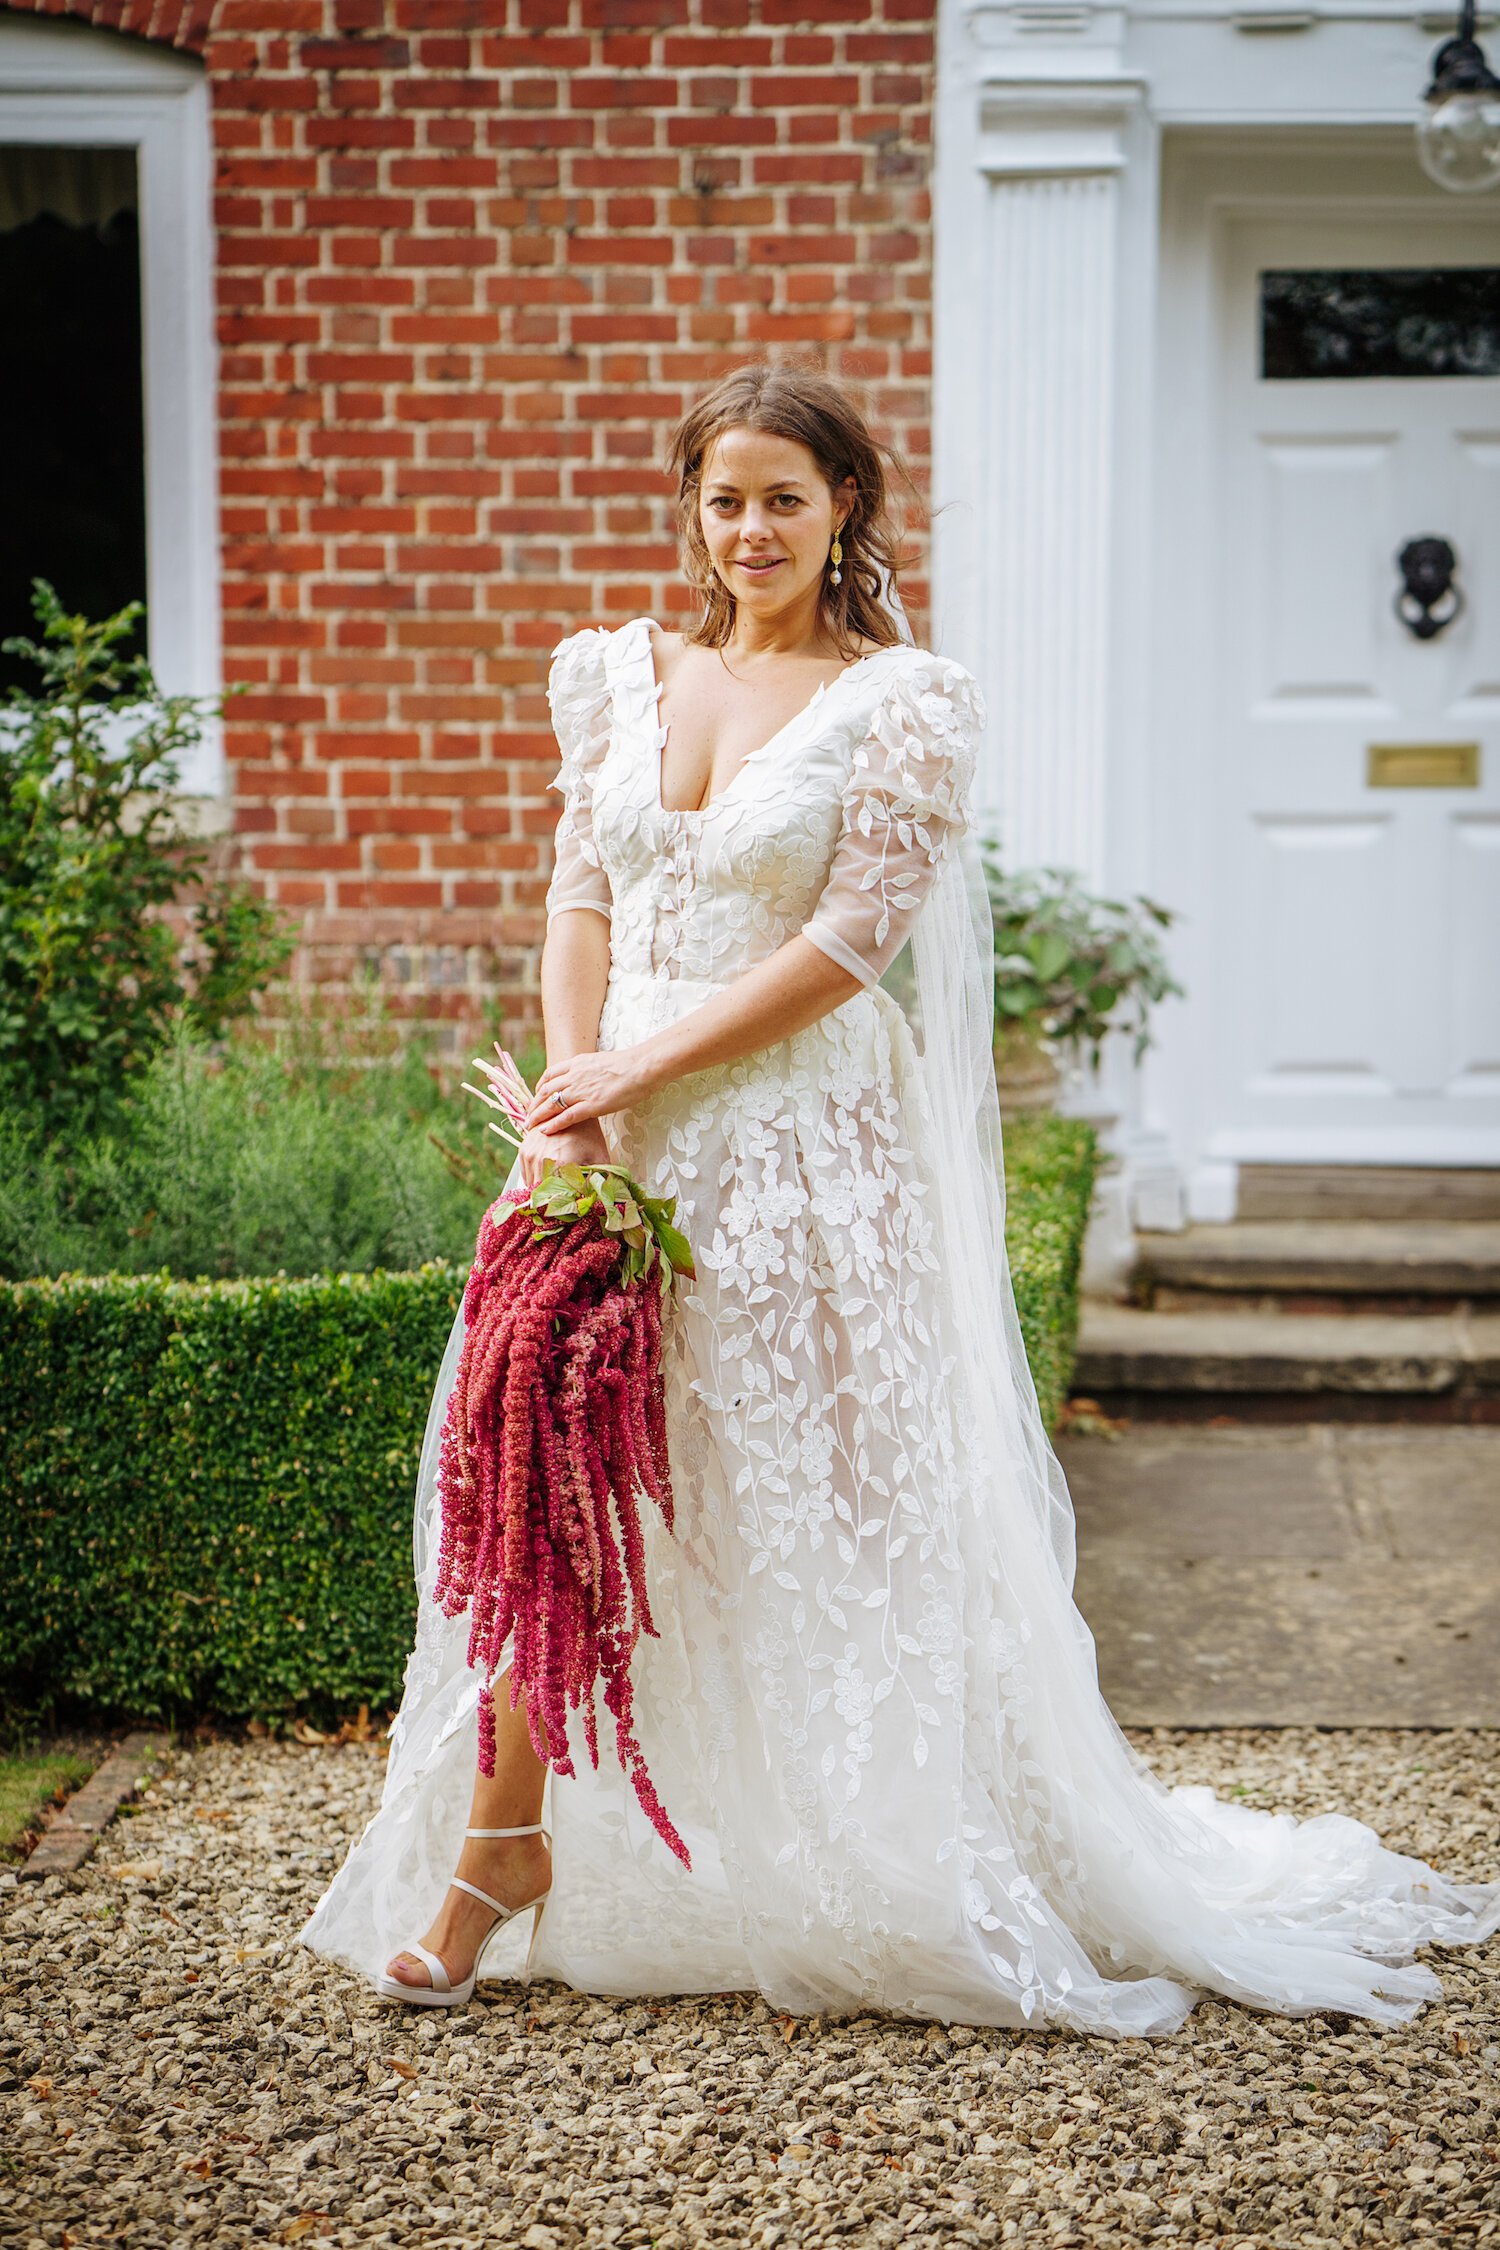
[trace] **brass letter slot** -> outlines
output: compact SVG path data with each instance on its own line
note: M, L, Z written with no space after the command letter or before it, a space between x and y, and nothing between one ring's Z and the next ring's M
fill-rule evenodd
M1474 788L1480 784L1480 745L1476 742L1440 744L1368 744L1367 749L1367 785L1371 787Z

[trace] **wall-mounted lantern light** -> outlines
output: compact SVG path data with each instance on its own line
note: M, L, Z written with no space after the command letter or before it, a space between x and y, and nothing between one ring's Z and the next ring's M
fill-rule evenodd
M1478 192L1500 183L1500 79L1491 71L1475 34L1476 0L1464 0L1457 35L1444 43L1432 57L1432 82L1425 91L1423 112L1416 126L1417 153L1424 170L1438 185L1456 192Z

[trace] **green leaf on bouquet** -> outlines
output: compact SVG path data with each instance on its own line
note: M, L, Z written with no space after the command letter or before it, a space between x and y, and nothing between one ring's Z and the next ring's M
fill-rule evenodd
M556 1224L534 1226L532 1240L559 1231L560 1225L597 1209L602 1228L622 1243L621 1278L627 1284L641 1278L655 1266L660 1266L663 1289L669 1288L672 1272L696 1275L690 1245L671 1222L677 1203L676 1196L651 1196L621 1165L554 1165L535 1185L522 1208Z
M695 1268L690 1247L685 1237L674 1227L665 1221L657 1221L655 1230L659 1243L675 1271L695 1276Z

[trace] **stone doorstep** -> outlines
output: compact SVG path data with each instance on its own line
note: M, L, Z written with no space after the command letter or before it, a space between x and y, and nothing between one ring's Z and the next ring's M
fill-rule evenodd
M133 1731L120 1742L86 1783L70 1798L58 1818L49 1825L32 1853L16 1872L21 1879L35 1880L74 1873L85 1861L123 1802L133 1796L143 1781L153 1776L167 1757L169 1745L165 1736L145 1731Z
M1167 1298L1180 1291L1253 1297L1282 1293L1324 1298L1500 1299L1500 1220L1370 1221L1259 1221L1191 1226L1177 1234L1146 1234L1138 1237L1137 1277L1148 1285L1159 1284Z
M1500 1393L1500 1314L1320 1316L1241 1311L1170 1313L1090 1300L1084 1304L1073 1390L1091 1397L1123 1392L1306 1394L1326 1392L1421 1396Z
M1244 1164L1239 1169L1237 1214L1243 1221L1375 1221L1401 1223L1422 1220L1500 1221L1500 1167L1481 1168L1302 1164L1285 1166Z

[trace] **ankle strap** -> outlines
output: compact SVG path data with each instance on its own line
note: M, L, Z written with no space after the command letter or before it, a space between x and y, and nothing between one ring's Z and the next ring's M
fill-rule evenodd
M517 1910L510 1908L486 1891L465 1879L456 1876L452 1879L452 1887L458 1888L484 1903L505 1919L511 1919Z
M466 1836L480 1839L517 1837L533 1834L545 1834L546 1830L541 1823L518 1827L478 1828L470 1827L465 1830Z

